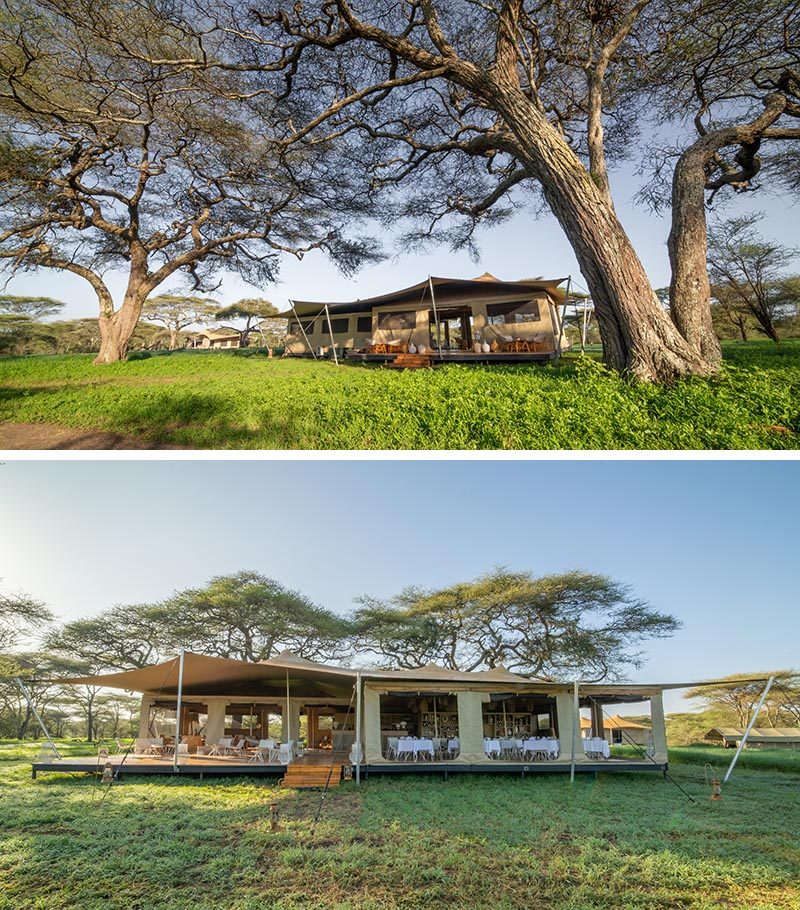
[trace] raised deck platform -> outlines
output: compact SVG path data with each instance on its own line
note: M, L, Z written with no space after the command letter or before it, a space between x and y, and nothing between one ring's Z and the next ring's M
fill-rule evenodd
M177 775L201 778L226 776L285 777L287 770L286 765L249 762L233 757L190 756L188 760L179 764L176 773L171 758L145 757L136 758L117 755L109 758L118 779L132 775ZM451 774L511 774L523 777L541 774L570 773L570 762L561 761L524 763L496 761L490 763L468 764L455 761L437 762L398 762L361 765L361 775L366 780L372 775L439 774L445 779ZM610 758L602 761L576 763L575 769L578 774L620 772L667 771L667 764L648 761ZM73 772L100 773L103 767L94 756L32 762L32 777L48 772L68 773ZM331 764L331 756L324 754L297 760L291 765L324 767ZM343 762L337 758L333 761L339 768Z
M436 352L427 352L431 360L431 367L444 363L458 363L479 364L502 363L546 362L556 359L555 351L545 352L522 353L503 352L477 353L469 351L443 351L441 356ZM384 364L389 366L399 354L383 354L365 353L346 350L343 358L348 361ZM307 356L305 355L290 355L294 356Z

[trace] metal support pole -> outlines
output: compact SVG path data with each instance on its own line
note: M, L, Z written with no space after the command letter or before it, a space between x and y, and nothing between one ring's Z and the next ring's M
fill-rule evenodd
M574 699L573 712L572 735L571 761L570 772L570 783L574 783L575 775L575 755L577 743L576 730L579 725L579 709L580 711L579 701L578 682L574 681Z
M433 311L437 334L437 346L440 360L443 360L443 356L441 348L441 332L432 281L432 277L429 275L428 281L432 300Z
M762 708L768 693L774 681L774 676L770 676L766 686L756 706L752 717L738 746L728 769L722 781L726 783L731 775L741 752Z
M339 365L338 358L335 345L334 335L332 331L332 327L330 318L329 307L327 303L325 305L325 310L331 342L332 350L335 362L337 366Z
M284 743L291 742L291 726L290 703L290 693L289 672L287 667L286 672L286 713L285 713L283 737Z
M181 735L181 726L182 704L183 686L184 658L185 652L182 647L179 656L178 689L177 698L176 725L175 748L173 762L173 770L177 774L178 766L178 754Z
M57 748L45 726L42 719L34 705L30 694L20 678L16 676L15 680L19 687L26 701L31 712L34 716L45 736L51 748L57 759L62 759Z
M312 353L312 357L316 360L317 358L314 352L313 347L310 342L300 319L296 311L294 302L290 300L293 312L310 352Z
M356 706L355 729L356 755L356 763L355 776L356 784L360 786L360 768L362 751L361 738L361 677L360 672L357 672L356 685Z
M571 274L567 280L567 285L565 293L564 303L562 309L561 318L559 324L559 331L557 343L556 358L556 362L560 361L561 351L561 344L563 336L564 322L567 306L569 301L571 286Z

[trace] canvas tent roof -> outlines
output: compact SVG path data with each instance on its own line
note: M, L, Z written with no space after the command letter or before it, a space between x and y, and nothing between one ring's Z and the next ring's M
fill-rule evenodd
M351 669L312 661L285 650L275 657L261 662L250 662L184 652L183 692L188 695L276 696L283 697L288 676L290 686L296 691L301 684L304 695L336 696L349 695L359 672L362 679L398 683L446 683L502 687L501 691L523 686L544 692L562 692L573 685L569 682L547 682L521 676L502 667L476 672L457 671L431 664L416 669L396 670ZM100 686L152 694L177 694L179 658L175 657L159 664L123 672L59 679L63 683ZM668 689L718 684L719 679L704 682L653 684L580 683L580 695L602 697L604 702L638 701Z
M603 725L605 729L634 729L649 730L650 728L646 726L632 721L627 718L617 715L603 718ZM591 728L591 721L581 715L580 722L581 729L587 729Z
M529 290L541 290L560 300L565 293L557 288L565 279L509 281L502 281L487 273L474 279L462 279L438 277L431 277L430 281L434 288L434 294L438 290L442 295L463 291L473 290L482 295L490 294L496 291L521 292ZM371 311L375 306L407 302L419 303L426 296L430 297L429 278L414 285L382 295L346 302L320 301L293 301L295 310L298 316L317 316L327 304L330 314L340 312L354 313ZM281 312L280 316L287 317L294 315L293 309Z
M185 694L207 695L222 694L282 697L285 693L287 673L291 687L302 683L308 694L330 695L349 694L356 676L355 671L314 662L285 651L276 657L262 662L248 662L185 652L184 662L183 689ZM152 694L176 694L178 689L179 659L176 657L162 663L125 672L64 679L65 683L94 685Z

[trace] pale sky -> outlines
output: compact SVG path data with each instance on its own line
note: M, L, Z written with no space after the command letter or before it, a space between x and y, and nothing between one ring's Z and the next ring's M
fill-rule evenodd
M362 269L354 278L346 278L320 253L311 253L300 262L288 256L283 259L279 284L261 288L245 284L234 275L223 276L222 288L212 296L224 305L246 296L265 296L282 309L288 305L288 298L335 301L369 297L418 283L430 274L442 277L471 278L488 271L502 279L511 280L540 275L547 278L572 276L585 287L570 246L557 222L550 214L536 221L529 210L522 210L510 221L479 234L481 253L479 262L472 261L467 253L454 254L444 247L433 248L423 253L400 253L384 263ZM655 288L669 285L669 267L666 246L670 223L631 201L642 180L635 175L632 163L616 171L613 180L617 210L641 258ZM10 280L2 293L49 296L66 301L68 305L57 318L96 317L98 310L96 299L88 284L75 275L44 270L36 273L24 273ZM796 199L790 195L774 196L758 192L728 199L721 214L725 217L744 212L765 211L766 217L757 228L762 234L788 245L796 243ZM123 275L106 275L118 303L123 289ZM156 292L162 294L176 285L166 284ZM800 272L800 257L795 268Z
M93 615L114 604L153 602L185 587L202 585L212 576L249 568L273 577L333 610L348 611L359 594L388 597L407 585L438 586L468 579L499 565L541 574L577 568L607 574L624 582L659 609L676 615L684 626L673 638L646 644L647 661L631 678L651 682L686 681L799 665L800 615L797 605L798 526L800 465L786 461L292 461L8 461L0 465L0 576L4 590L20 590L44 601L63 619ZM668 710L686 709L680 695L667 693Z

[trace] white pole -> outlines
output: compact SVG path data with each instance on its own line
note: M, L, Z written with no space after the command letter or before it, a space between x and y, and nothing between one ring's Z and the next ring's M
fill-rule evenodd
M441 343L442 343L440 326L436 304L432 281L430 274L428 279L432 302L434 317L437 333L437 344L440 360L442 360L443 356L441 348Z
M356 755L356 784L360 786L360 768L362 751L361 738L361 677L360 672L357 672L356 685L356 706L355 729Z
M738 746L728 769L722 782L727 782L732 773L741 752L762 708L768 693L774 681L774 676L770 676L749 723L746 729L743 737Z
M34 716L48 741L51 748L56 758L60 760L61 757L55 744L49 734L39 714L34 705L31 697L27 689L20 678L16 677L15 680L21 690L30 710Z
M292 310L294 314L310 352L312 353L312 357L316 360L317 358L315 353L306 333L299 316L296 311L294 302L290 300L292 306Z
M567 280L567 285L565 293L564 303L562 309L561 318L559 322L559 329L556 354L556 361L560 360L561 352L561 344L563 335L564 321L570 294L571 284L571 274Z
M290 706L290 695L289 674L288 667L286 670L286 709L283 738L285 744L291 741L291 729Z
M328 304L326 302L325 306L325 310L331 342L334 359L337 366L339 365L338 358L336 351L334 336L332 329L330 317Z
M573 713L572 736L571 761L570 774L570 783L573 783L575 778L575 768L577 739L576 738L576 728L579 724L579 709L580 711L579 701L578 682L574 681L574 702Z
M173 763L173 769L177 774L178 766L178 755L181 733L182 696L183 684L184 660L185 650L181 648L179 656L178 691L177 695L176 728L175 745Z
M585 350L588 330L588 316L589 310L588 305L588 301L584 300L583 313L583 324L581 334L581 346L582 354Z

